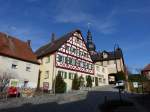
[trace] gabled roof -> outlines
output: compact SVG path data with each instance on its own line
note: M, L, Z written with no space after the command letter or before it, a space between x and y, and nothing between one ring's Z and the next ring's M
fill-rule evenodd
M29 43L20 40L11 36L9 36L4 33L1 33L0 31L0 55L1 55L17 59L24 61L35 63L39 64L38 63L36 56L33 52L31 48L28 44Z
M147 65L146 65L142 71L150 71L150 64L149 64Z
M97 53L91 56L93 61L95 62L102 61L106 61L110 60L121 59L122 58L122 54L121 50L117 50L114 52L109 52L105 51L101 52L97 52ZM108 57L106 58L103 57L103 53L107 53Z
M54 52L58 50L61 46L62 45L72 36L74 36L72 35L76 32L79 32L81 35L81 31L77 29L78 30L71 31L73 32L68 33L65 35L56 40L45 45L39 48L35 53L36 54L38 58L45 56Z

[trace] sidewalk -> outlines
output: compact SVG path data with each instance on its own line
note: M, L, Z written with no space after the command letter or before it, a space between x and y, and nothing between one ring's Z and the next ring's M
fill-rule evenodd
M22 98L24 97L16 98L0 99L0 109L8 108L17 107L18 107L24 104L41 104L46 103L55 102L59 104L68 103L68 102L72 102L85 99L86 97L87 91L74 91L70 92L61 94L55 94L57 95L51 94L42 94L38 96L36 96L29 98Z

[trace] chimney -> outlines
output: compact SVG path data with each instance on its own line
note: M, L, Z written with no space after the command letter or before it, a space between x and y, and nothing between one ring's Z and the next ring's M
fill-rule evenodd
M55 33L52 33L51 38L51 42L54 42L56 40Z
M30 49L31 46L31 40L27 40L27 44Z

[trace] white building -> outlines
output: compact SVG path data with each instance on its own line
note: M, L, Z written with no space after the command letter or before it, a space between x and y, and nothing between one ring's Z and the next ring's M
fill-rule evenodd
M103 66L101 66L99 62L96 62L95 65L95 75L98 79L98 86L108 85L109 84L108 81L108 71L107 67Z
M20 81L31 87L36 88L38 83L39 68L39 64L37 60L36 56L32 51L31 47L30 46L30 41L24 42L18 39L7 35L3 33L0 33L0 73L1 77L3 75L10 77L14 79L19 79L19 81Z

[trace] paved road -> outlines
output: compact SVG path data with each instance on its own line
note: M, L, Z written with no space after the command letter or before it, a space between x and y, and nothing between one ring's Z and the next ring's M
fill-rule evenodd
M66 96L64 97L68 99L64 99L64 103L63 100L60 104L60 102L51 102L40 104L27 104L17 107L4 109L0 110L0 112L43 112L41 111L46 112L100 112L98 108L98 105L104 102L104 98L106 95L108 99L117 99L118 97L118 92L110 86L106 86L104 87L94 88L86 94L82 95L84 94L78 94L79 97L83 97L86 99L81 98L82 100L75 101L73 102L65 102L68 101L72 101L69 99L71 98ZM85 96L86 95L86 98Z

